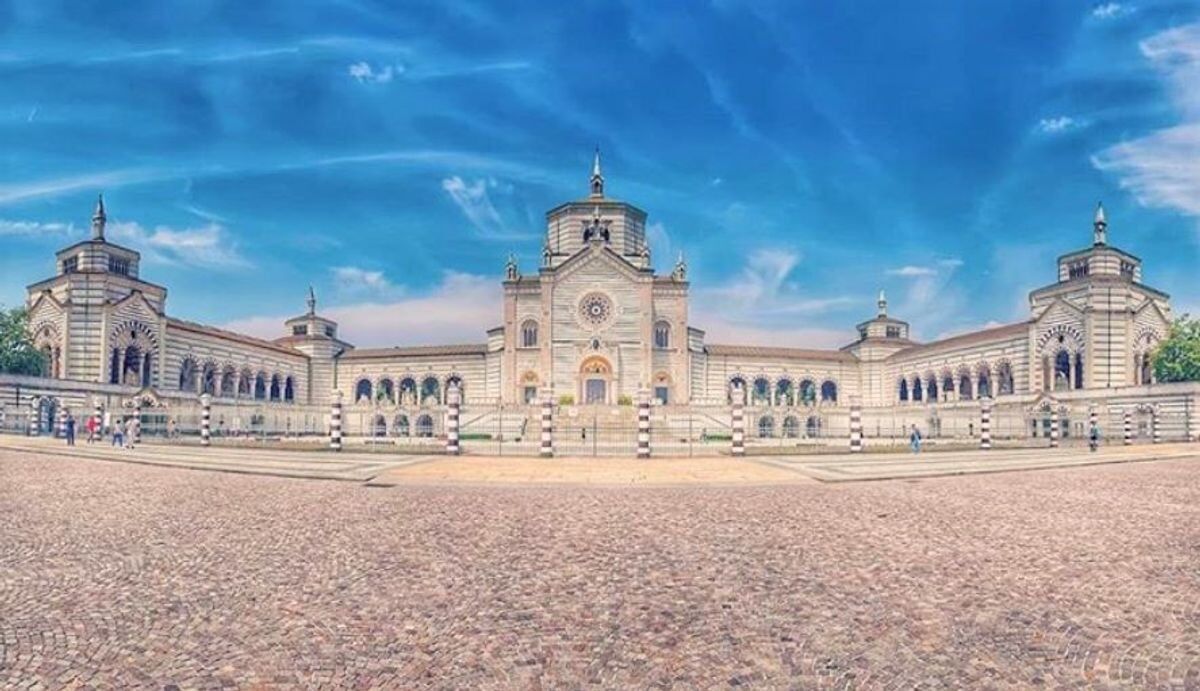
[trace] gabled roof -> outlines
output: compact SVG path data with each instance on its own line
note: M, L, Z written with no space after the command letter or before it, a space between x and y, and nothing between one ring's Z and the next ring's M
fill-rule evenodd
M167 327L171 327L258 347L293 356L307 357L307 355L293 348L270 341L249 336L226 330L176 318L167 317Z
M1011 324L993 327L958 335L927 343L917 345L894 353L890 358L902 358L935 350L963 347L1005 339L1028 334L1030 320Z
M856 362L857 358L853 355L843 351L767 346L710 344L705 346L705 351L711 356L754 357L798 359L844 362Z
M648 267L644 269L636 266L625 257L614 251L608 244L601 244L599 248L601 256L607 256L617 261L619 267L634 277L648 274L653 275L653 270ZM544 274L561 274L584 262L592 253L592 245L586 244L577 251L555 267L543 269Z
M487 344L459 344L456 345L415 346L357 349L347 351L341 358L345 360L377 359L413 357L460 356L482 356L487 354Z

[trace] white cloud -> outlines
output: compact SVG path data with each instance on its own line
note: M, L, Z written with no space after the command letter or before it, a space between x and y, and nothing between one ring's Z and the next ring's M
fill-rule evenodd
M1056 116L1058 117L1046 118L1041 119L1038 124L1038 130L1047 134L1055 134L1082 127L1083 123L1069 116Z
M75 233L75 228L73 224L57 222L17 221L0 219L0 237L31 236L67 236Z
M1094 155L1091 160L1098 169L1114 174L1122 188L1127 189L1145 206L1168 208L1200 218L1200 90L1200 23L1193 23L1161 32L1141 42L1140 47L1143 54L1160 71L1171 86L1173 104L1182 116L1182 122L1142 137L1113 145Z
M498 191L504 193L512 193L512 187L501 183L493 178L481 179L469 183L456 175L442 180L441 186L468 219L481 237L488 239L525 239L527 234L511 231L493 202L488 191Z
M1091 13L1091 16L1098 19L1111 19L1128 13L1133 10L1116 2L1108 2L1094 7Z
M342 294L350 295L357 294L365 294L382 295L390 293L396 289L382 271L367 270L359 267L347 266L340 266L330 269L336 286Z
M349 65L348 74L360 83L383 84L391 82L396 75L402 73L404 69L402 65L382 65L377 68L364 61Z
M39 181L0 185L0 205L83 190L98 190L109 189L125 185L164 179L171 175L163 171L146 169L131 169L104 172ZM86 212L90 215L91 210L89 206Z
M250 263L239 252L236 244L227 234L223 226L213 223L197 228L177 229L160 225L149 231L137 222L109 222L106 233L111 239L125 243L137 250L149 261L167 265L186 266L223 270L249 267Z
M890 269L885 272L889 275L904 277L914 277L931 276L936 275L937 272L935 268L910 265L906 265L896 269Z
M444 274L440 283L429 290L388 301L365 301L319 309L320 313L339 322L341 337L359 347L471 343L485 343L487 329L497 325L502 318L500 289L497 277L487 277L450 271ZM293 315L278 315L246 318L229 323L225 328L266 338L277 338L283 335L283 321Z

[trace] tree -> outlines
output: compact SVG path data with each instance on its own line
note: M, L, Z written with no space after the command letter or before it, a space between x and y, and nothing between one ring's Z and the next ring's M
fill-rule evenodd
M1171 328L1167 339L1158 345L1152 356L1152 360L1156 378L1160 382L1200 381L1200 319L1193 319L1185 314L1177 319Z
M4 373L39 376L43 374L45 367L43 356L34 347L28 329L28 316L25 309L19 307L6 310L0 307L0 373Z

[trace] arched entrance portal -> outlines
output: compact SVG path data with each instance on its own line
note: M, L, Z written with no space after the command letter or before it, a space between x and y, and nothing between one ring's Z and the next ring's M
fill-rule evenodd
M610 403L612 376L612 368L608 360L600 356L593 356L584 360L580 368L580 399L582 403L592 405L601 405Z

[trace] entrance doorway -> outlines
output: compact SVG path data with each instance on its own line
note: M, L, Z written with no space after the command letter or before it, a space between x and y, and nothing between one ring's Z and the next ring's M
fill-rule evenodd
M608 360L600 356L592 356L583 361L580 370L580 399L584 405L602 405L612 403L609 399L609 393L612 376L612 368Z
M606 402L606 381L602 379L588 379L585 383L585 404L602 404Z

